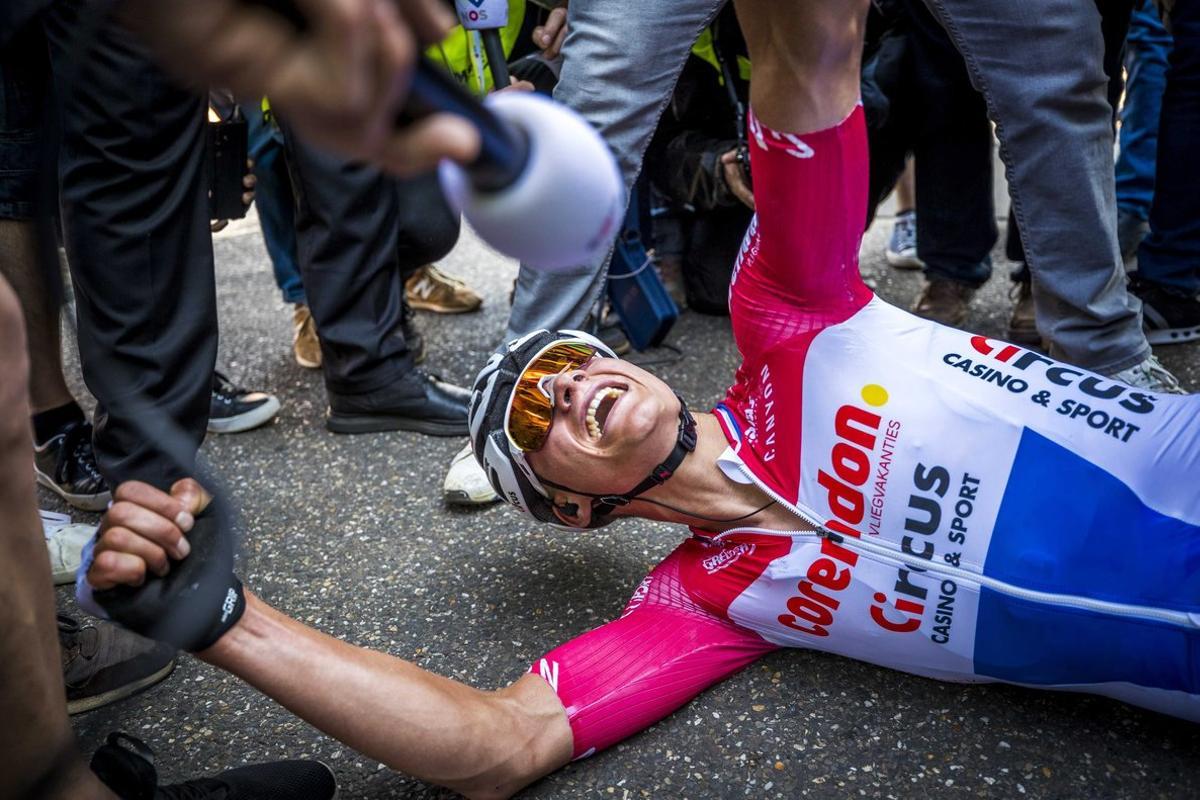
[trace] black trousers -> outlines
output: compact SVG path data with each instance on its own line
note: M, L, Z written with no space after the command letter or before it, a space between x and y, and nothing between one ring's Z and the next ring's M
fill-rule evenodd
M138 44L115 24L105 24L76 75L67 74L78 56L76 37L82 3L60 0L44 12L43 25L50 49L62 131L59 159L61 215L75 293L82 376L97 400L94 444L99 467L111 486L135 478L163 488L192 473L196 452L206 432L217 340L216 300L204 161L205 103L197 92L180 88L157 68Z
M413 357L402 328L409 312L405 299L404 280L417 268L445 256L459 239L459 217L448 208L434 174L403 180L388 177L372 167L348 161L307 144L284 124L285 151L296 197L297 253L308 303L320 336L327 391L341 395L383 394L413 368Z
M869 124L870 172L870 213L891 191L910 153L915 156L918 251L928 274L979 287L991 274L990 252L997 236L992 188L992 135L983 96L972 87L963 58L921 0L900 0L892 5L899 17L864 70L866 80L878 92L864 92Z

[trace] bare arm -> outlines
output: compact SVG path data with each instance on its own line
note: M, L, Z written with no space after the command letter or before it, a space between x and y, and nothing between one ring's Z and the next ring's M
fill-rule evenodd
M197 656L239 677L323 731L392 768L453 789L471 798L505 797L570 761L573 736L563 707L552 689L539 676L527 675L503 690L485 692L434 674L398 658L350 645L299 623L246 592L246 609L240 620L212 646ZM190 515L198 512L207 499L194 480L177 483L170 496L143 484L124 484L117 490L117 501L106 515L88 581L96 589L121 584L138 585L148 573L161 574L169 567L166 551L177 557L183 532L173 520L190 529Z
M394 769L455 789L468 797L505 797L568 762L571 752L571 733L562 704L546 682L529 674L507 688L488 693L426 671L406 661L345 643L301 624L248 593L246 612L239 623L212 647L198 654L202 659L240 677L321 730Z

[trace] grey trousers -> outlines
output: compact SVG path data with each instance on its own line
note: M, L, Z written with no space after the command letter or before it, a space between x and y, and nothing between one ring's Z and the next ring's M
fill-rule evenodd
M1111 108L1107 103L1100 18L1094 3L1084 0L924 0L963 54L973 81L984 96L997 129L1014 208L1034 280L1039 329L1050 339L1054 356L1102 373L1114 373L1142 361L1150 352L1141 327L1140 303L1127 293L1117 245ZM676 0L669 5L649 0L572 0L564 65L555 97L584 116L603 135L616 154L628 188L637 177L644 153L696 36L719 9L725 0ZM521 266L507 338L539 328L578 328L595 319L610 257L562 273L548 274Z

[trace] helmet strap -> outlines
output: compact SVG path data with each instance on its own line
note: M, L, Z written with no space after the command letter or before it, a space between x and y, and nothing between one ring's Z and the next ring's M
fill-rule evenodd
M672 477L688 454L694 451L697 443L696 422L688 410L685 402L680 395L675 393L680 402L679 423L675 445L666 459L652 470L649 475L632 489L624 493L596 494L580 491L539 478L543 484L565 491L593 498L592 503L592 518L609 515L617 508L627 505L639 495L664 483Z

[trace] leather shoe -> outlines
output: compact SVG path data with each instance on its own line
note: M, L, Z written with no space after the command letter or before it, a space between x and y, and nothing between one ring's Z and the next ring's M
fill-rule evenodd
M465 436L468 432L467 416L470 391L447 383L416 368L387 389L361 396L330 394L330 407L325 427L332 432L348 434L403 430L438 436Z

